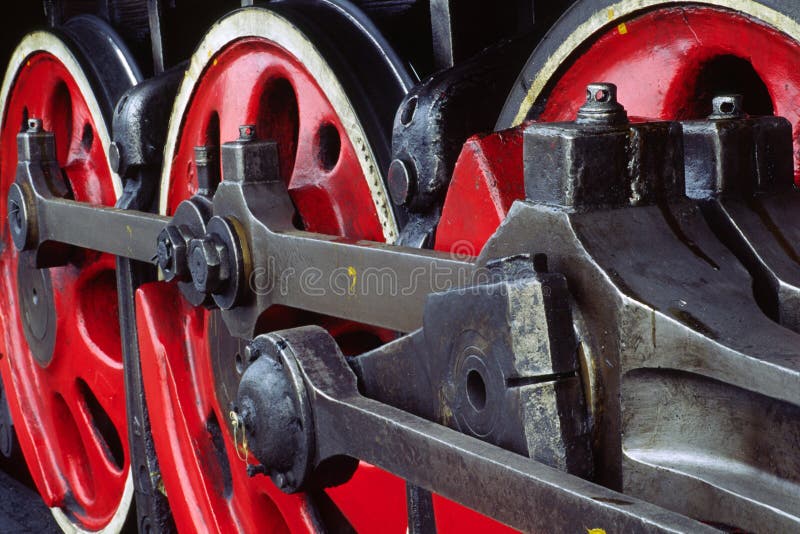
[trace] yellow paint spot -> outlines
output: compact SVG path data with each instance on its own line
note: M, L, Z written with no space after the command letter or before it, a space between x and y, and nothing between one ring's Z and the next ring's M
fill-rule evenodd
M605 530L600 528L595 528L597 529L587 529L587 533L590 534L606 534L606 532Z
M218 59L216 58L215 58L212 63L212 66L216 67L218 63Z
M126 225L126 229L129 235L129 238L132 238L132 233L133 235L132 228L128 225Z
M31 66L31 62L29 59L26 63L26 67L30 67Z
M351 279L350 286L350 292L353 293L355 292L355 288L357 279L357 273L356 269L352 266L347 267L347 273L349 278Z
M620 35L624 35L628 33L628 31L627 27L625 23L623 23L618 26L618 32Z
M615 12L613 8L609 8L607 11L608 20L611 21L613 21L615 17Z

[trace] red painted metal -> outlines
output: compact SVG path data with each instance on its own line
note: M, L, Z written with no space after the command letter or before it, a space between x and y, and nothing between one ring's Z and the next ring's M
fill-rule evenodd
M228 412L216 400L207 333L207 329L211 314L186 304L173 284L148 284L137 291L137 318L145 391L162 478L180 532L198 531L201 527L208 532L289 532L313 531L302 497L283 495L265 476L247 477L245 462L240 460L232 439L223 439L224 450L213 437L225 435Z
M708 94L704 76L719 58L735 57L749 64L766 87L775 114L787 118L794 126L795 147L800 150L800 44L786 35L749 17L725 10L703 7L686 8L668 7L644 14L610 30L585 49L559 77L550 94L540 120L548 122L574 120L578 109L585 99L585 86L593 82L611 82L618 86L619 99L631 116L667 119L701 118L710 111L710 100L714 95ZM729 72L724 68L714 74L733 79L742 75L741 68L733 67ZM758 95L745 91L745 106L756 104L753 100ZM796 159L796 178L800 185L800 154ZM726 80L715 80L724 86Z
M353 144L321 88L302 65L283 49L263 39L245 38L231 43L214 58L196 87L183 122L175 153L167 206L170 213L197 189L192 147L203 144L217 145L237 138L241 124L256 123L258 137L277 139L283 173L304 228L310 231L382 242L382 229ZM151 417L152 432L166 490L179 531L235 532L313 531L304 496L288 496L277 490L267 476L246 477L246 463L240 458L226 424L229 410L216 399L210 355L209 328L223 328L208 311L188 307L172 285L151 283L137 292L137 314L146 397ZM373 467L362 464L352 481L328 493L359 532L405 531L405 492L403 482ZM353 351L364 350L391 338L391 333L283 308L270 310L262 322L268 331L311 323L321 324ZM222 428L216 445L208 421Z
M524 198L523 163L522 154L523 144L522 127L485 135L475 135L466 142L456 164L436 235L435 249L461 256L477 256L486 242L505 217L514 200Z
M618 86L620 100L632 116L668 119L700 118L710 110L710 95L704 83L704 73L720 58L733 56L742 60L737 66L749 63L766 88L775 114L786 117L794 125L796 146L800 147L800 44L779 31L734 12L706 7L680 8L673 6L652 11L631 19L600 36L565 68L553 83L543 111L538 120L545 122L573 121L580 106L585 102L585 85L594 82L611 82ZM467 142L456 167L443 210L442 221L437 231L436 247L441 250L479 253L488 238L502 221L513 201L524 197L520 136L522 129L483 137L475 137ZM742 72L728 72L731 77L741 76Z
M0 352L0 370L21 447L35 484L49 507L63 507L84 529L97 530L108 524L118 508L129 470L125 401L113 257L86 251L76 252L68 266L50 269L56 314L56 342L52 360L46 368L39 365L29 351L21 321L17 283L17 253L7 228L7 190L15 178L17 159L16 137L27 117L41 118L45 129L55 133L58 158L77 200L112 206L116 198L106 157L94 120L84 98L75 81L63 64L51 54L38 52L21 65L8 99L0 145L0 226L3 242L0 257ZM93 418L92 407L98 409L92 396L109 418L122 446L125 461L118 466L110 453L111 443L106 443Z
M296 59L278 46L257 38L246 38L229 45L214 58L195 91L189 111L185 116L177 149L173 157L172 175L168 198L168 209L171 214L181 201L195 192L197 187L193 159L193 146L207 144L212 122L218 120L221 143L234 140L239 136L238 127L243 124L256 123L259 137L277 140L282 174L288 182L291 196L308 231L383 241L382 230L352 142L344 135L345 129L317 83ZM334 153L338 138L340 148L337 158Z

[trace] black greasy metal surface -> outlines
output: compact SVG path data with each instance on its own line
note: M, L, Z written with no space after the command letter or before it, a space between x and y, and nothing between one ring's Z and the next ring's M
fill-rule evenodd
M637 206L669 201L683 197L685 187L683 167L684 150L680 124L670 122L628 122L626 111L616 99L616 87L612 84L591 84L587 90L587 102L580 108L577 121L564 123L533 123L526 129L524 144L524 166L526 174L526 197L535 203L576 211L632 205Z
M528 38L503 43L477 55L469 60L437 73L412 89L400 105L394 119L392 143L392 163L388 175L388 188L395 208L409 211L409 221L400 238L399 245L429 247L439 218L440 210L458 157L466 140L477 132L490 131L520 64L532 44Z
M124 179L137 179L139 170L149 166L155 173L141 186L153 189L157 187L163 154L163 148L167 135L168 119L178 87L184 77L185 66L183 64L158 76L147 80L126 91L121 97L114 110L113 125L113 143L109 150L112 168Z
M607 489L394 408L362 396L356 388L356 379L332 337L321 327L302 327L261 336L280 357L284 365L290 362L302 378L303 384L295 384L295 390L310 406L309 415L299 421L307 432L312 427L314 447L310 460L315 472L310 485L325 484L325 478L344 473L349 469L346 459L358 458L396 474L413 484L431 490L513 527L526 531L574 532L585 528L585 518L592 517L596 524L612 525L621 531L642 532L715 531L690 519ZM271 418L271 411L259 414L259 418Z
M61 532L54 520L52 515L37 493L5 471L0 468L0 532L26 534L56 534Z
M57 30L70 38L70 44L80 52L79 61L89 79L106 122L110 122L114 107L122 95L133 84L142 80L143 76L122 38L103 19L90 15L81 15L70 20Z

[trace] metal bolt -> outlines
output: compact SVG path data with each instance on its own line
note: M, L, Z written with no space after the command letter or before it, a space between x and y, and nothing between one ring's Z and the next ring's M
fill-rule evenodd
M173 225L168 225L161 232L158 237L157 250L157 264L164 274L165 280L170 281L176 278L183 278L188 274L187 261L187 247L186 240L179 229Z
M221 180L220 171L217 155L217 147L197 146L194 149L194 160L197 171L198 189L198 193L209 197L213 195Z
M253 348L251 344L245 346L243 352L244 360L247 364L252 363L252 361L256 359L259 355L257 350Z
M37 118L30 118L28 121L28 133L41 133L43 130L43 123L41 119Z
M414 193L416 177L416 171L412 161L410 164L400 159L394 159L390 165L387 179L389 192L393 202L399 206L404 205L411 201Z
M121 150L117 142L113 142L109 145L108 154L109 164L111 169L114 173L119 174L120 170L121 158Z
M607 126L611 126L628 123L627 113L624 108L617 100L617 89L616 85L609 83L594 83L587 86L587 98L586 102L580 109L577 116L576 123L588 125Z
M214 236L206 235L205 237L191 240L189 247L189 268L196 291L207 294L217 292L228 279L227 263L228 259L226 249Z
M243 125L239 127L239 131L240 135L239 140L251 140L255 139L256 133L256 126L251 124L247 125Z
M743 106L743 95L733 94L730 95L720 95L713 98L712 103L712 113L708 119L734 119L744 117Z

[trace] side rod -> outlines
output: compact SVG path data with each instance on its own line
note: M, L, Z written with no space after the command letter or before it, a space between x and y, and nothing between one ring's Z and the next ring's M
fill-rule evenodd
M220 185L214 198L214 213L221 207L228 207L227 218L213 217L209 225L232 230L226 245L226 287L235 286L235 298L219 306L225 310L226 324L234 335L249 339L262 311L277 304L402 331L412 331L420 326L425 298L431 293L465 285L476 275L474 262L456 259L447 254L364 241L353 242L337 237L299 231L275 219L277 211L290 221L294 208L285 191L273 192L276 182L239 183L232 178ZM168 225L182 229L179 210L175 218L144 212L88 204L70 199L69 187L55 159L55 145L52 133L43 131L39 119L31 119L28 130L17 135L19 160L16 181L8 191L9 227L18 250L35 251L38 267L51 267L69 260L63 249L44 246L49 243L61 243L152 264L171 254L178 255L176 246L168 247L161 237ZM211 256L218 253L214 236L200 235L183 245L183 261L191 264L191 283L198 287L195 268L198 264L204 281L213 266L221 270L219 257L211 266ZM268 225L250 211L249 201L255 203L253 210L273 224ZM218 298L215 290L209 289L204 291ZM186 244L198 245L186 252Z
M297 368L312 419L316 450L313 463L317 466L338 457L358 458L388 471L415 485L432 491L524 532L585 532L590 529L604 529L609 532L718 532L714 529L689 518L606 488L393 407L362 396L357 388L355 375L333 339L319 327L307 327L270 334L266 338L277 347L286 363L282 369Z
M585 532L599 527L609 532L718 532L691 519L597 485L582 479L375 401L361 397L339 399L317 394L313 407L316 421L325 420L329 426L323 431L326 439L318 441L322 454L330 457L344 455L360 459L395 474L416 485L435 492L524 532Z
M38 202L39 229L42 241L54 241L111 254L147 263L154 263L156 259L157 237L172 218L144 212L97 206L66 199L51 198Z

